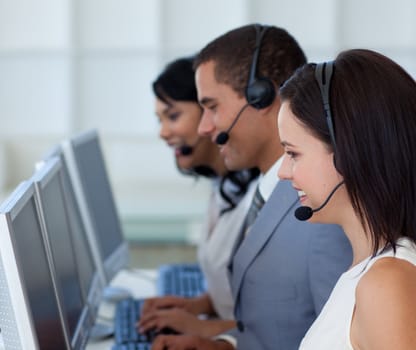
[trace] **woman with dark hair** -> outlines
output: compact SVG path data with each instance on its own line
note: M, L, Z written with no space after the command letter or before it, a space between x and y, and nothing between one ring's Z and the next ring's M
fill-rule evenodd
M259 170L232 172L227 170L218 148L209 138L198 136L198 127L202 114L202 109L198 102L193 69L193 58L181 58L169 64L153 83L153 90L156 97L155 109L160 122L160 136L174 151L177 166L181 173L211 178L212 184L212 192L207 215L207 220L198 249L198 260L207 282L207 293L197 298L167 297L152 298L146 301L139 324L140 331L145 332L151 329L170 328L181 333L190 333L210 336L221 332L234 326L233 313L233 301L227 275L227 265L234 242L240 230L253 195ZM216 316L222 319L215 322L201 320L197 316L203 313L211 317Z
M286 154L278 175L283 179L290 179L299 193L301 202L309 213L302 218L314 222L340 224L344 230L353 247L353 265L340 278L324 308L302 341L300 350L351 350L416 349L416 120L416 82L401 67L383 55L367 50L350 50L339 54L335 61L321 64L307 64L296 72L280 90L282 105L278 116L279 132Z

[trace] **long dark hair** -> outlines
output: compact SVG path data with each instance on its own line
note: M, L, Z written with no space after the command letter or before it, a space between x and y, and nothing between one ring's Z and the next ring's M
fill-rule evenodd
M170 105L172 100L177 101L184 101L198 103L193 66L195 56L191 56L178 59L168 64L152 84L154 95L166 104ZM251 169L240 171L229 171L219 179L220 187L219 186L220 193L225 202L228 203L228 207L223 210L222 213L233 209L246 193L250 183L259 175L259 169ZM191 169L182 169L178 167L178 170L185 175L201 176L211 178L218 178L219 176L212 167L205 165L200 165Z
M368 225L374 256L382 242L386 242L385 247L391 246L395 251L398 238L407 236L416 243L416 84L413 78L392 60L374 51L357 49L340 53L334 62L334 70L330 84L330 103L335 132L336 147L335 162L338 170L344 178L346 188L354 209L357 213L363 225ZM296 72L284 85L280 90L282 101L289 101L291 109L299 121L314 135L333 149L325 119L322 100L317 82L314 76L315 64L308 64Z

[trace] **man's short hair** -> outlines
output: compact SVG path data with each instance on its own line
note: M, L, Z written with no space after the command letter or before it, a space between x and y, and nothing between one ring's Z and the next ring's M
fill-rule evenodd
M202 64L211 61L215 61L215 77L217 81L231 86L233 90L237 92L239 96L244 96L254 52L255 51L256 35L255 25L247 25L230 31L217 38L205 46L197 55L194 64L195 70ZM268 78L274 83L277 88L285 82L293 73L298 68L306 63L306 56L295 39L284 29L273 26L268 26L261 43L256 73L256 77L263 77Z

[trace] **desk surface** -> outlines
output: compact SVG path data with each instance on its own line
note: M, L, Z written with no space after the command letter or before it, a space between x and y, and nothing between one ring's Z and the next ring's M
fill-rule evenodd
M111 286L127 288L135 298L144 298L156 295L156 285L157 271L153 270L135 269L121 270L115 277L110 284ZM111 325L111 320L114 315L115 307L113 303L103 302L99 308L97 322L109 324ZM99 341L90 341L87 345L86 350L109 350L114 343L114 339L112 337L107 339Z

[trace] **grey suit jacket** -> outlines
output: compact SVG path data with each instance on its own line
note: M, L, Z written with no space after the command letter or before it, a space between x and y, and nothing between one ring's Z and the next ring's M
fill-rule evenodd
M234 312L238 327L228 333L237 338L237 349L242 350L293 350L297 349L304 335L322 308L341 273L347 270L352 261L352 251L348 240L339 226L315 224L298 221L294 216L295 209L300 205L297 194L289 182L280 180L269 199L259 213L249 233L235 252L230 261L230 281L235 304Z

